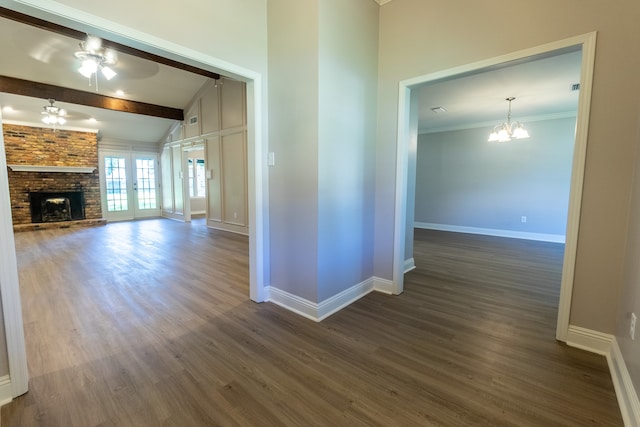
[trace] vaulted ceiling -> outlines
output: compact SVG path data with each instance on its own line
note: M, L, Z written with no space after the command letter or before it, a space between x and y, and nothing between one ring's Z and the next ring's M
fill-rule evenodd
M110 81L100 76L96 85L77 71L81 64L73 53L78 50L81 39L0 16L0 54L3 59L0 63L0 104L3 108L2 114L4 121L40 124L41 114L48 98L56 98L56 105L67 110L67 122L64 127L99 130L103 138L135 142L159 142L178 117L173 114L157 114L163 111L183 110L207 81L216 74L202 75L138 56L136 52L117 51L118 61L113 68L118 74ZM92 95L102 99L103 103L85 105L77 99L89 99ZM131 114L117 109L128 111L143 111L145 114ZM115 106L116 110L100 108L106 104ZM21 85L22 80L38 83Z

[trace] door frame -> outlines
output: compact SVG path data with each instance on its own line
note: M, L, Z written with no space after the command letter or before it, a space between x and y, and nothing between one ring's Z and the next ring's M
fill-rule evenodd
M268 176L265 159L267 142L263 111L266 107L263 76L260 72L252 70L140 31L59 3L39 0L12 0L3 2L4 7L35 17L85 31L90 31L95 35L116 40L125 45L132 46L145 51L157 53L182 62L221 73L246 83L248 163L249 237L249 298L257 303L267 300L266 280L269 276L268 265L265 261L269 259L268 210ZM27 392L28 377L23 324L10 206L3 203L0 209L0 231L7 232L9 238L0 240L0 284L9 358L10 382L0 384L0 390L9 389L12 398ZM5 166L4 144L0 144L0 199L9 200L8 177Z
M394 295L403 293L405 262L405 247L407 228L408 155L412 132L415 133L417 124L415 108L411 108L416 99L413 90L426 83L431 83L494 67L511 61L522 60L530 57L579 46L582 50L581 83L576 121L576 128L568 211L566 237L556 331L556 340L566 342L568 334L580 217L591 99L596 40L596 31L581 35L469 64L401 81L399 85L398 121L396 163L396 189L394 227L393 273L392 283Z

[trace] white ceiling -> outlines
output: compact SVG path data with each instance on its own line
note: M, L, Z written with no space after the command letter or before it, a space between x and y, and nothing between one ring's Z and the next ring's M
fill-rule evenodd
M467 75L427 84L419 89L419 132L433 132L454 129L486 126L490 128L506 119L508 105L504 98L511 96L517 97L512 106L513 119L524 121L576 112L579 92L571 92L570 86L580 80L581 51L567 51L500 66ZM3 59L0 63L0 74L85 91L96 90L76 71L80 64L73 54L79 48L77 40L0 17L0 54ZM110 81L100 77L99 94L116 97L117 89L124 91L122 98L170 107L184 109L207 81L205 77L119 52L115 70L119 74ZM103 139L158 143L176 121L58 102L55 104L68 111L66 128L99 130ZM42 108L48 100L0 93L0 107L11 106L13 111L2 110L3 120L40 125ZM436 114L430 108L442 106L448 111Z
M78 40L0 17L0 54L3 59L0 63L0 75L12 77L80 90L93 92L97 88L89 85L89 81L76 71L80 65L73 53L80 49ZM184 109L207 81L206 77L118 52L118 62L113 68L118 74L110 82L100 76L98 83L98 94L175 108ZM68 112L67 122L63 127L99 130L102 138L138 142L158 142L176 121L172 120L57 102L55 104ZM47 100L16 95L0 93L0 106L12 106L13 112L3 108L3 120L40 124L42 107L48 104ZM115 90L122 90L125 95L118 96ZM89 118L95 118L95 123L90 122Z
M423 133L465 128L488 126L488 131L495 125L506 120L508 109L507 97L516 97L512 104L512 120L529 121L575 113L577 109L579 91L571 91L572 84L580 82L581 50L572 52L559 52L554 56L539 57L504 65L462 77L449 79L425 85L418 90L419 102L419 132ZM443 113L434 113L431 109L435 107L444 107L447 111Z

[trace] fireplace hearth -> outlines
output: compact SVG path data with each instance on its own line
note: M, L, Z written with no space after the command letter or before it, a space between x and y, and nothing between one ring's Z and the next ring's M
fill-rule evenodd
M86 218L84 208L85 204L83 191L70 191L68 192L29 192L29 199L32 223L56 222L82 220Z

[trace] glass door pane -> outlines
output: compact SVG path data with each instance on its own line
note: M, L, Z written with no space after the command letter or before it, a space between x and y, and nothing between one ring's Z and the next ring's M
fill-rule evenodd
M126 163L126 158L118 156L106 156L104 157L107 210L109 212L120 212L129 210L128 201L127 186Z
M156 181L155 170L155 159L140 158L136 158L137 200L137 209L143 210L146 209L157 209Z
M160 216L158 194L159 190L158 179L156 175L158 158L156 154L149 153L141 154L122 151L112 151L106 150L100 154L100 164L101 168L100 175L103 203L103 216L109 221L128 220L145 217Z

